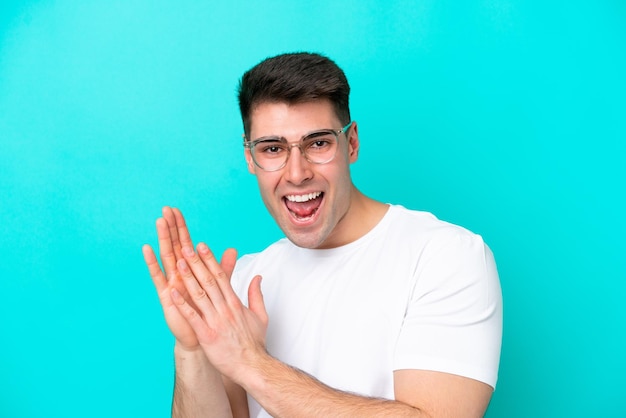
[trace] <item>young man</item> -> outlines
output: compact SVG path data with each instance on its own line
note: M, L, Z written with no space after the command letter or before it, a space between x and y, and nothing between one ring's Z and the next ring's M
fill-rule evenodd
M245 158L249 172L256 176L264 204L286 236L262 252L242 257L235 265L236 253L227 249L220 264L203 242L194 249L181 212L167 207L157 225L163 272L151 247L144 246L145 259L158 292L168 326L175 337L176 381L172 415L179 417L209 416L214 417L396 417L483 416L497 379L502 327L501 293L493 256L480 237L462 228L438 220L430 214L381 203L362 195L352 183L349 165L357 160L360 145L357 124L349 118L349 87L343 72L329 59L318 54L285 54L265 60L243 76L238 94L244 127Z

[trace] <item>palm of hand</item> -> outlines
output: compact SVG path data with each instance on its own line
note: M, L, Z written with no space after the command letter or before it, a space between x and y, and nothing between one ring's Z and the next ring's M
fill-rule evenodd
M144 258L157 291L167 325L177 341L186 349L195 349L200 345L192 328L176 307L171 297L171 289L176 289L183 297L187 297L187 291L176 268L177 261L183 259L181 249L183 245L194 246L184 219L180 211L175 208L163 207L163 218L156 220L156 226L159 243L159 251L163 269L161 269L154 251L148 244L143 247ZM234 260L229 260L234 268Z
M167 286L158 292L159 299L161 304L167 325L178 343L185 349L190 350L197 348L200 345L198 339L193 329L177 308L171 297L171 290L174 288L180 292L185 298L187 293L182 282L178 276L169 280Z

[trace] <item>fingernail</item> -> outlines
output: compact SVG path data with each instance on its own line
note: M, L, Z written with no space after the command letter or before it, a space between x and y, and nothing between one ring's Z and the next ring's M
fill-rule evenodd
M181 304L185 301L184 300L182 296L175 288L172 288L171 293L172 298L176 304Z
M184 246L182 249L183 254L188 257L190 257L194 255L194 252L192 248L188 246Z
M181 272L186 273L190 270L189 269L187 263L186 264L185 260L178 260L177 265Z
M208 248L206 244L202 243L201 243L199 244L198 245L198 251L203 253L207 253L208 252Z

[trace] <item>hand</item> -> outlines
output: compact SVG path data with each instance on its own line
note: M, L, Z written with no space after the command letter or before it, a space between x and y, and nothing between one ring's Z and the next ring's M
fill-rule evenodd
M176 289L183 297L187 296L187 292L176 267L176 262L183 259L181 250L183 246L192 246L193 244L184 219L181 212L177 208L163 207L163 218L156 220L156 225L159 242L160 256L165 274L159 264L152 248L148 245L144 245L143 250L144 258L157 291L168 326L181 348L188 350L193 350L199 348L198 340L192 328L176 307L171 298L171 290ZM231 276L236 260L236 251L231 249L225 251L222 258L222 267L227 277Z
M179 311L193 330L209 361L223 374L235 381L239 381L247 366L251 366L259 355L267 355L265 348L265 337L268 321L260 286L261 276L254 277L248 289L249 308L245 307L232 289L228 271L217 262L210 249L203 242L197 246L197 254L188 244L182 247L183 260L177 260L177 267L187 292L183 293L177 288L171 288L171 297Z

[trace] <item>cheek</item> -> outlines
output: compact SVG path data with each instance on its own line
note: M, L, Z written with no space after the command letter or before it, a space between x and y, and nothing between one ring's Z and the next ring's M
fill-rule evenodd
M276 176L266 175L269 173L262 172L264 173L256 172L257 183L261 194L265 199L271 199L275 194L276 188L276 184L277 186L279 180L274 177Z
M348 164L343 164L343 160L341 164L329 168L323 174L327 182L333 187L342 195L346 193L346 189L351 184L351 180L349 166ZM339 196L340 198L346 196Z

